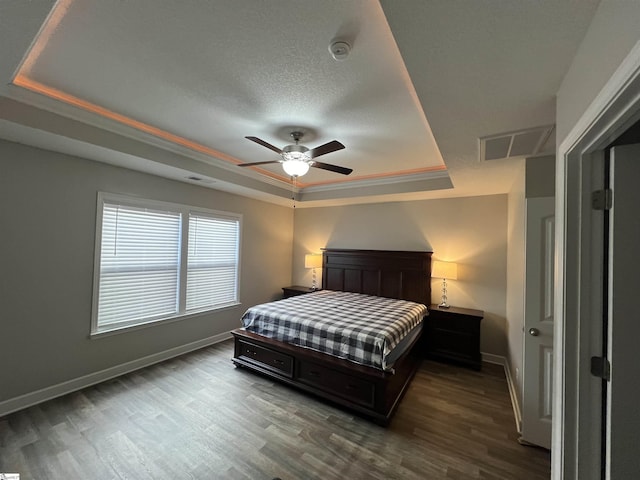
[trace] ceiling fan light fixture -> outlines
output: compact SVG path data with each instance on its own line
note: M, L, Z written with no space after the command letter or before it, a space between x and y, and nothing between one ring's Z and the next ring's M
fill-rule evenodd
M281 163L284 170L289 176L295 177L299 177L305 175L309 171L310 165L307 161L300 159L288 159Z
M336 140L331 141L310 150L305 146L298 144L303 135L302 131L295 131L290 134L295 141L295 145L288 145L281 149L270 144L259 138L251 136L246 136L245 138L279 154L281 158L280 160L265 161L239 164L240 167L251 167L268 164L281 163L285 172L292 177L299 177L304 175L308 172L310 167L313 167L345 175L352 173L353 169L338 166L316 161L315 158L346 148L343 144Z
M311 156L307 147L300 145L296 144L285 146L282 150L282 156L285 161L299 160L300 161L311 161Z

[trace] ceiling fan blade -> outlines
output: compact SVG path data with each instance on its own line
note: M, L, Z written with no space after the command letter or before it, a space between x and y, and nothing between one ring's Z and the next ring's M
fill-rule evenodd
M345 175L349 175L353 170L349 168L343 167L315 161L310 165L313 167L331 171L337 173Z
M329 142L313 149L308 152L311 158L315 158L319 156L323 155L339 150L346 148L343 144L335 140L330 142Z
M260 139L256 137L250 136L246 136L245 138L250 140L263 146L279 154L282 154L282 150Z
M275 160L273 161L267 161L248 163L240 164L236 165L240 167L255 166L269 164L277 163L281 163L281 161Z

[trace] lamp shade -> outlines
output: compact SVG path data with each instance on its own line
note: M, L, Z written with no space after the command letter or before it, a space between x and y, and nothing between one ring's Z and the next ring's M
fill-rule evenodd
M456 280L457 278L457 264L453 262L434 261L432 268L432 277L435 278L449 279Z
M322 266L322 255L320 254L306 254L305 257L305 268L318 268Z

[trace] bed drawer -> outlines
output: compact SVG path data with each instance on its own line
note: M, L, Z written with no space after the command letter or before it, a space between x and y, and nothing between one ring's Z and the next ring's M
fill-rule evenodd
M241 340L239 340L236 348L239 350L235 355L238 357L256 364L262 367L277 373L283 374L291 378L293 375L293 358L287 355Z
M334 393L354 403L365 406L370 407L374 406L375 394L375 389L374 384L358 378L309 362L302 361L298 373L298 380L303 383Z

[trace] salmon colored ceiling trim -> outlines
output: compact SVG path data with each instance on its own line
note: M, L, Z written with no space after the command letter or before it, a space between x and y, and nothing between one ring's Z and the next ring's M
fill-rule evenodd
M49 39L57 29L62 19L67 13L73 0L58 0L50 12L42 26L30 48L28 53L19 68L16 76L21 75L28 75L36 61L39 59Z
M20 73L14 78L13 84L29 90L93 113L144 132L202 153L219 158L235 164L243 163L233 157L213 149L171 133L125 116L56 89L45 85L30 79Z
M375 2L375 11L380 17L380 21L387 25L386 32L389 44L395 45L397 54L397 60L398 64L394 69L403 76L407 91L410 95L416 107L416 111L419 115L422 123L431 140L436 147L436 152L438 159L443 166L442 169L445 169L444 164L444 160L437 145L433 132L425 114L423 107L405 63L387 20L380 2Z
M33 67L42 54L49 39L54 33L69 9L73 0L59 0L53 8L17 72L12 82L15 85L95 114L157 137L236 165L244 162L221 152L193 141L120 114L29 78ZM295 182L287 176L277 174L258 167L249 167L264 175L286 183L293 183L300 188L374 178L380 178L443 170L447 169L444 165L433 167L388 173L384 173L327 181L303 183L299 181ZM407 72L406 79L409 89L413 93L417 102L417 96ZM423 122L429 127L425 117ZM422 112L421 108L417 109Z
M168 141L237 165L243 162L229 155L187 139L117 113L59 90L30 79L21 73L18 73L12 83L15 85L96 114ZM298 180L297 187L304 188L310 186L324 185L365 179L380 178L411 174L445 170L445 166L432 167L360 176L328 181L303 183ZM292 183L290 178L261 168L250 167L262 174L287 183Z

